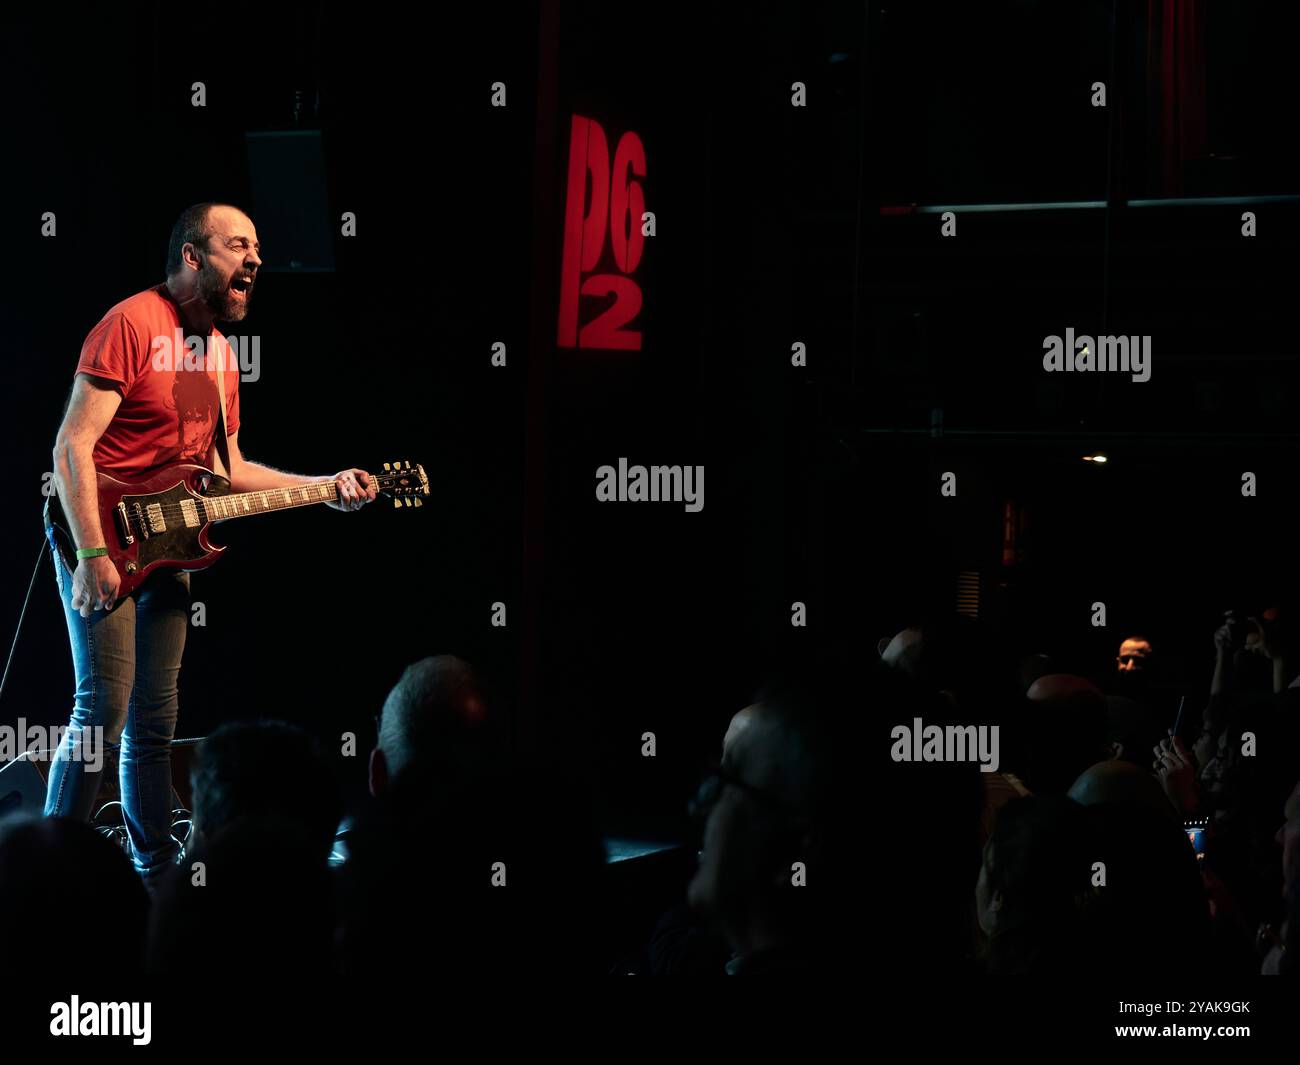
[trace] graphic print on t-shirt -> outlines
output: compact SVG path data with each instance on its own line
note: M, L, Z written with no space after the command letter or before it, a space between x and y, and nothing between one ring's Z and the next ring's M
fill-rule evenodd
M219 393L214 381L207 373L197 370L175 370L169 399L164 400L165 407L176 415L176 435L175 440L157 447L152 465L161 465L171 462L205 463L219 417Z

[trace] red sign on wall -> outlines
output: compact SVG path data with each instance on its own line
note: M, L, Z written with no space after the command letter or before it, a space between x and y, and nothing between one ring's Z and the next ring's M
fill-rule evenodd
M645 177L645 151L638 135L628 130L620 137L611 168L606 134L598 121L576 115L572 118L561 273L557 343L562 348L641 350L641 329L627 328L642 308L642 290L633 276L641 259L645 238L641 230L645 201L640 179ZM605 298L614 295L612 305L582 324L581 297ZM612 262L597 274L609 233Z

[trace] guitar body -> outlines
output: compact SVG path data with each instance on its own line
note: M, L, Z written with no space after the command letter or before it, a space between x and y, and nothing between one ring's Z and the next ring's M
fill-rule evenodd
M100 522L109 556L121 578L118 598L126 598L153 572L160 569L195 571L210 567L227 549L212 545L207 537L211 524L202 500L230 493L228 480L197 464L176 464L162 468L141 482L125 483L101 471L97 475ZM49 497L47 515L61 554L70 570L76 567L75 547L58 495Z

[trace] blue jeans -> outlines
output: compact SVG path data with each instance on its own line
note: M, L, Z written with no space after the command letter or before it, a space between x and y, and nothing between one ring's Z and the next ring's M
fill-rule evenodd
M179 845L171 834L172 795L170 749L178 713L178 681L191 604L188 573L156 570L132 595L117 602L111 611L96 610L86 619L71 607L72 574L56 550L52 552L70 638L75 676L74 704L68 729L51 764L44 814L88 820L93 816L102 770L88 769L86 761L71 754L82 748L84 729L102 727L103 753L117 753L124 819L137 872L146 877L159 873L178 857Z

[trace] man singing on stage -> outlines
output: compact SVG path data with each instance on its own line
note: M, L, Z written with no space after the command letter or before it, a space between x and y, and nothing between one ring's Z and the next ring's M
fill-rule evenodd
M87 820L92 816L101 776L80 757L86 729L103 728L102 744L119 752L121 798L135 866L147 884L178 857L179 845L171 834L171 774L169 748L177 721L179 672L190 613L189 574L173 569L157 569L130 595L118 601L120 577L109 557L98 511L97 470L131 483L170 463L188 461L221 471L226 464L233 493L282 488L326 480L281 472L243 458L239 446L240 411L237 373L223 373L227 448L218 448L222 406L215 364L206 358L157 366L153 338L196 335L221 357L227 344L213 323L244 320L261 265L256 229L246 214L229 204L203 203L185 210L170 234L165 282L116 304L94 328L83 345L67 408L54 446L54 484L76 548L76 566L70 570L57 549L52 552L71 643L76 689L69 727L50 767L45 813ZM367 471L354 468L336 474L337 509L352 512L375 498L377 492Z

